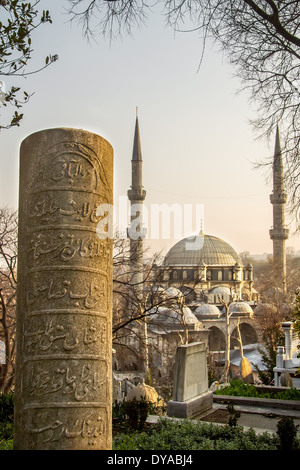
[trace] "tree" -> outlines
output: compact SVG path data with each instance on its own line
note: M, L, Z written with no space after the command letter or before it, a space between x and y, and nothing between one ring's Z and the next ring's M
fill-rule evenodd
M15 347L15 314L16 288L17 282L16 275L17 253L17 213L7 208L1 208L0 211L0 339L5 343L5 363L0 365L0 391L7 392L11 389L14 379Z
M260 300L265 303L272 303L278 307L281 305L286 304L290 306L294 298L295 292L299 286L300 264L300 258L293 255L293 251L288 248L287 250L286 263L286 293L282 289L282 285L276 271L274 268L273 257L272 255L268 255L266 259L262 260L251 259L251 264L253 265L255 286L260 296Z
M281 324L289 318L289 310L285 308L282 304L277 305L274 303L261 303L256 310L256 319L261 332L261 336L265 346L265 350L259 347L259 352L261 353L263 362L267 368L266 371L258 371L259 376L263 383L270 384L274 376L273 369L276 365L277 346L284 344L284 335Z
M222 375L219 382L223 382L227 383L228 381L229 374L230 368L230 318L233 314L229 312L230 303L232 302L232 298L229 302L224 301L224 299L220 296L218 296L219 298L220 303L223 305L225 313L226 330L225 339L225 362L224 369ZM240 348L242 352L242 345L240 345Z
M293 318L294 322L294 329L296 332L300 340L300 289L298 289L296 293L296 297L294 307L292 313Z
M163 286L162 277L162 272L156 268L160 258L160 253L149 257L145 250L143 254L145 261L141 272L141 265L132 263L132 253L129 240L115 238L114 243L113 272L113 344L120 362L126 363L131 362L137 363L145 369L146 375L150 375L150 357L149 353L150 347L154 347L153 342L149 345L148 329L156 328L164 334L167 329L167 322L171 314L173 323L178 324L177 337L179 334L179 342L184 343L188 342L187 325L186 327L184 296L179 289L169 289ZM142 275L137 276L138 272Z
M149 361L147 335L147 319L155 317L162 305L178 312L178 324L181 324L181 318L183 314L183 296L176 293L167 296L165 290L159 287L159 274L153 277L154 267L159 255L147 258L145 253L146 260L142 275L139 282L135 269L130 260L130 240L116 237L114 241L113 272L113 346L121 351L123 357L125 351L131 351L134 357L139 359L145 368L146 372L149 372ZM15 317L17 279L16 275L18 247L17 234L17 212L7 208L0 208L0 340L4 342L6 362L0 365L0 391L8 391L13 386L14 378L15 354L15 338L16 316Z
M271 137L279 121L280 125L282 152L285 157L286 187L289 188L290 206L294 214L299 210L299 201L300 185L298 176L300 167L299 152L300 129L299 122L299 64L300 52L299 21L300 7L298 1L280 0L162 0L163 10L167 23L177 31L197 31L202 35L203 43L202 57L208 40L212 39L221 47L230 62L235 66L236 74L241 79L241 89L248 93L251 101L257 105L257 118L251 122L260 137ZM69 11L72 20L77 20L82 23L84 34L88 36L94 35L93 20L103 35L113 38L125 32L131 34L134 27L138 27L144 24L152 8L153 3L146 0L69 0L70 6ZM262 164L271 164L273 155Z
M23 2L19 0L0 0L0 12L1 16L0 27L0 77L26 77L34 73L39 72L58 59L58 55L48 55L45 59L45 64L34 70L28 70L28 64L32 56L33 51L32 42L32 33L43 24L52 22L49 11L45 10L41 13L38 11L37 6L40 0L36 0L33 3ZM15 126L19 126L23 116L18 111L30 98L30 94L19 86L13 85L6 91L5 81L0 81L0 108L14 107L16 110L13 115L6 118L6 123L0 124L0 129L7 129Z

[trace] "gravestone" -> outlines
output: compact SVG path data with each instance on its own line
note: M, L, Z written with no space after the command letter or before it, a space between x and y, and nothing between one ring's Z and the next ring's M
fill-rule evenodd
M97 208L102 204L113 204L113 151L111 145L102 137L83 130L59 128L45 130L32 134L22 142L20 152L19 227L19 243L17 309L17 339L14 434L14 447L18 450L65 450L110 449L112 444L111 414L112 402L112 369L111 324L112 294L112 239L99 239L96 232L100 219Z
M213 392L208 390L208 377L207 368L206 347L205 343L197 342L179 346L176 353L175 372L175 379L173 389L173 400L169 401L167 405L167 412L168 416L183 418L190 418L199 415L213 407Z
M240 371L241 377L244 383L253 384L254 382L253 373L251 364L247 358L245 357L244 356L241 360L240 365Z

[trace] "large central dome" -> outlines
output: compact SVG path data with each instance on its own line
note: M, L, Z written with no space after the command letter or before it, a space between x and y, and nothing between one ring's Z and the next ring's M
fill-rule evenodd
M164 264L168 266L199 266L204 263L208 266L234 266L237 262L240 263L239 257L235 250L227 243L223 240L214 236L199 233L199 235L185 238L178 242L170 249L165 258Z

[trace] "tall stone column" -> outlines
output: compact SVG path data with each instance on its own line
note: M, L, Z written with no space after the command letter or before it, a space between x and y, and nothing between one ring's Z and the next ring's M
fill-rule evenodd
M19 232L18 287L17 296L17 345L15 399L15 422L14 443L15 449L40 450L65 450L110 449L112 444L111 413L112 398L111 357L112 261L112 239L98 239L96 232L98 222L97 209L100 204L113 204L113 151L111 145L101 137L86 131L66 128L44 130L33 134L22 142L20 153Z

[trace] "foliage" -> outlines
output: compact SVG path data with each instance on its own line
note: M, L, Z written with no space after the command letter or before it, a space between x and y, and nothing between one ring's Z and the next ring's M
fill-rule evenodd
M39 72L58 59L57 55L48 55L45 59L45 64L38 69L31 71L27 70L28 63L32 57L33 50L32 43L32 32L45 23L53 23L48 10L41 13L38 11L37 6L40 0L36 0L32 3L25 2L18 0L1 0L0 5L1 18L0 25L0 76L5 77L26 77L31 74ZM29 100L30 96L25 90L21 96L21 87L12 85L7 92L4 89L5 85L4 82L0 82L0 103L1 107L12 106L18 110L25 103ZM7 129L14 126L19 126L24 115L16 111L6 124L0 125L0 129Z
M238 420L240 417L240 412L236 411L232 403L229 403L227 407L227 409L229 413L228 425L231 426L237 426Z
M127 434L123 433L115 438L113 448L115 450L222 450L276 450L277 438L267 433L257 436L254 430L244 431L242 427L238 426L221 426L214 424L188 420L174 421L169 419L161 418L158 424L152 426L146 431Z
M296 436L297 428L291 418L282 418L278 423L277 435L272 435L268 433L258 434L251 428L247 431L237 424L238 415L231 406L231 413L234 418L228 425L222 426L216 424L203 422L195 420L172 420L161 417L157 424L135 429L128 425L123 427L121 433L115 433L113 450L243 450L284 450L299 449L299 442ZM0 425L0 450L13 450L13 394L1 395L0 397L0 410L1 414ZM131 413L132 409L139 409L141 417L147 408L148 411L152 406L145 407L145 403L138 405L133 399L127 406L125 401L113 403L113 420L128 422L127 413ZM155 412L156 408L150 412Z
M4 423L6 422L11 423L13 422L14 412L14 394L15 393L11 392L7 394L3 393L0 394L0 423Z
M283 417L278 421L277 426L277 432L280 441L278 446L280 450L288 451L292 450L299 449L297 438L296 440L298 426L295 425L293 418L289 417Z
M13 392L8 394L0 394L0 450L12 450L13 446L13 427L14 405L14 396Z
M293 326L294 330L298 335L299 339L300 337L300 291L299 289L296 293L296 296L294 308L292 314L295 321Z
M231 380L229 386L215 391L214 393L217 395L238 396L260 398L270 398L286 400L300 400L300 390L293 387L287 390L281 391L274 391L263 392L259 390L253 385L249 384L245 384L242 380L236 379L238 380Z
M131 399L133 400L124 401L124 410L128 418L128 422L130 426L134 429L140 430L144 427L148 414L149 406L147 400L141 398L140 400L136 400L136 398Z
M140 401L135 399L126 401L125 399L119 403L117 400L113 403L113 419L115 426L118 430L129 430L127 429L136 430L140 430L144 428L147 418L149 414L154 415L158 415L164 412L164 408L160 406L160 403L152 403L141 397Z
M258 346L258 349L261 355L263 364L266 366L266 370L262 371L255 367L260 379L264 384L269 385L274 378L274 374L273 370L276 364L277 349L279 345L284 345L284 333L281 325L283 321L287 320L288 316L287 312L280 309L280 303L278 306L270 301L268 303L259 305L259 312L256 317L259 327L264 345L264 348Z
M261 380L263 384L268 385L271 383L274 378L274 372L273 370L276 365L276 359L277 349L274 348L275 344L269 342L267 346L267 351L266 351L262 348L258 347L258 351L260 352L262 359L262 363L268 368L265 370L260 370L258 366L256 364L255 368L258 374L259 379ZM280 337L282 341L282 336L280 336Z

